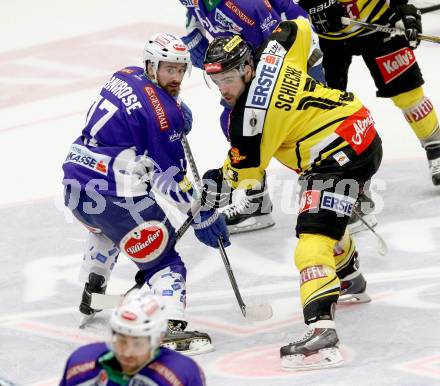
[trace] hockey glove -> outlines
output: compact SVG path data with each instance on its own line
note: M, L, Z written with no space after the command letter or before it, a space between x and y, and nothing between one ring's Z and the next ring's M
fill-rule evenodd
M186 36L182 37L182 41L186 44L190 52L191 61L194 66L198 68L203 69L203 64L205 56L205 53L208 47L209 43L208 39L204 36L201 33L198 29L194 29L193 31Z
M410 47L416 49L420 42L421 41L417 39L417 35L422 33L421 11L411 4L402 4L404 5L399 5L394 8L398 17L401 19L396 23L396 27L403 30L408 41Z
M230 246L229 235L223 213L218 212L214 209L209 209L201 212L197 218L192 225L196 236L198 240L206 245L214 248L218 248L218 240L221 236L225 247Z
M344 28L344 25L342 24L341 17L344 16L344 10L341 4L336 0L300 0L299 5L308 12L313 25L315 28L317 33L325 33L338 31Z
M192 113L191 109L183 102L180 103L180 108L182 112L184 120L184 125L183 130L186 136L191 131L192 127L193 120Z
M202 202L206 207L211 208L221 208L230 204L232 200L232 189L223 178L222 169L211 169L206 172L203 176L202 181L203 186L202 189Z

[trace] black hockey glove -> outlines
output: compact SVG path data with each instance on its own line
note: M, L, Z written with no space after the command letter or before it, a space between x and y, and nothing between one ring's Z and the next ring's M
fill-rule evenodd
M336 0L300 0L299 4L303 9L307 11L315 28L317 33L335 32L345 28L341 21L341 17L344 16L344 10L341 4Z
M417 38L418 34L422 33L421 11L411 4L403 4L395 7L394 9L397 15L401 20L396 23L396 27L404 30L407 39L410 47L416 49L420 42Z
M230 204L232 200L232 189L223 178L222 168L218 169L213 169L209 170L203 175L202 180L203 187L202 194L202 204L210 208L221 208Z

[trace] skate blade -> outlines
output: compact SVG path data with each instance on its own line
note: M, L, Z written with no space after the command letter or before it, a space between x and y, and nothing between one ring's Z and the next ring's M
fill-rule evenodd
M369 295L365 292L361 293L355 294L345 294L340 296L338 300L338 304L357 303L366 303L371 302L371 299Z
M337 367L341 366L343 364L344 360L338 348L336 346L331 348L321 349L315 354L308 356L297 354L299 355L289 355L282 357L281 364L282 370L291 371L304 371L322 369Z
M214 351L214 347L211 342L207 340L202 339L200 340L195 340L190 343L190 347L186 350L176 350L177 344L172 342L162 343L161 346L177 352L183 355L188 356L194 356Z
M270 214L258 216L251 217L242 222L238 224L232 225L228 225L227 227L230 234L235 234L253 231L267 228L273 226L275 222Z
M355 222L347 225L347 228L350 234L353 234L361 232L367 230L369 230L367 226L360 220L359 219ZM378 223L378 220L374 214L368 214L362 217L373 229Z
M79 328L82 329L83 329L94 319L95 313L88 315L83 315L81 320L79 324Z

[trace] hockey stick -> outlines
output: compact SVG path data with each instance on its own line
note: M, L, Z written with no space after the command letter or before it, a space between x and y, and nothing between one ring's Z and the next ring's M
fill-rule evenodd
M421 12L423 14L429 13L435 11L440 10L440 4L436 4L438 5L429 6L420 8L418 8Z
M388 33L392 35L405 35L404 31L396 28L379 25L366 22L345 17L341 17L342 24L347 25L356 25L370 30ZM440 43L440 36L427 35L423 34L418 34L416 39L420 40L427 41L435 43Z
M262 304L251 306L246 305L243 300L224 247L222 239L219 237L218 242L220 253L228 275L233 290L243 316L250 321L263 321L271 318L273 314L272 307L268 304ZM196 183L200 191L202 190L202 182L189 145L185 135L183 133L182 142L186 156Z
M106 294L92 293L91 298L91 308L98 310L101 309L107 309L114 308L119 305L122 300L126 294L136 288L141 288L144 284L144 278L141 271L139 271L136 276L136 284L123 294ZM195 216L197 216L200 211L202 206L200 200L191 208L191 212L185 221L175 233L174 244L175 245L185 233L193 222Z
M356 209L354 209L354 213L363 224L375 235L378 241L377 248L379 253L383 256L384 256L388 253L388 249L387 245L384 240L368 223Z

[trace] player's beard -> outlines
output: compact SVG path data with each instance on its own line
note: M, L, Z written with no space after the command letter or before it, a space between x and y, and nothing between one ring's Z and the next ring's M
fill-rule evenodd
M168 93L174 97L178 96L180 92L180 82L170 82L163 86L163 87Z
M229 107L234 107L237 101L237 98L230 94L222 94L223 100L227 103Z

